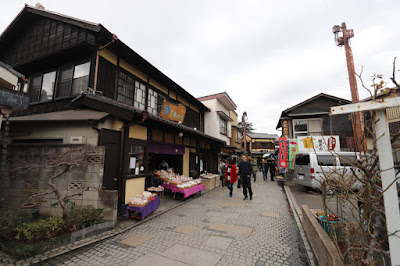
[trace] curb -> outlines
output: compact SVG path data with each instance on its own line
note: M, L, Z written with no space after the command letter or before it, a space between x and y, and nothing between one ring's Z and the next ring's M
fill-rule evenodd
M104 232L104 233L80 240L75 242L37 255L36 256L21 260L15 262L15 265L31 265L39 263L56 257L79 249L84 247L107 239L123 233L131 229L160 216L178 207L202 196L215 189L220 188L217 187L210 190L202 192L201 194L195 197L187 199L186 200L175 205L170 208L136 223L124 228L119 228Z
M303 226L301 222L302 218L302 213L293 196L289 187L285 185L284 188L286 194L296 222L299 228L301 238L307 253L308 258L310 262L311 266L315 266L319 264L318 263L315 256L307 237L303 228Z

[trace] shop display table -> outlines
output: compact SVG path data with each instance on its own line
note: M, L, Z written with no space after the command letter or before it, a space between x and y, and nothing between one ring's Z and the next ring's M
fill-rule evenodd
M189 196L201 191L205 189L205 188L204 184L199 184L190 188L180 189L176 187L171 191L176 194L177 193L182 193L184 198L190 197ZM175 198L175 195L174 196Z
M126 211L126 215L129 220L130 217L130 212L138 212L142 215L140 215L140 219L142 220L153 212L158 209L160 202L160 200L158 196L156 196L153 200L147 203L148 204L142 207L137 207L129 205L127 206Z
M172 190L177 188L177 185L175 184L163 183L162 186L165 190L166 189L173 191Z

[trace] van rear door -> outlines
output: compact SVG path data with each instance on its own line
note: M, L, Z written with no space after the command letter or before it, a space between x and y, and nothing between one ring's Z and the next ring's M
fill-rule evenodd
M307 186L309 185L305 184L311 182L309 181L310 177L309 178L310 172L310 155L308 154L302 154L300 153L296 155L295 162L295 174L296 182L303 185Z

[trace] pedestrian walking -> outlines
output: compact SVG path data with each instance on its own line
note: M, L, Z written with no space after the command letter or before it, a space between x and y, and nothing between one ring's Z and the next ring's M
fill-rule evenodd
M240 189L241 187L242 182L239 175L238 176L239 168L240 167L238 167L242 161L242 160L240 157L236 164L236 170L238 178L237 182L238 180L237 188Z
M276 171L275 167L275 163L274 159L270 159L272 160L269 160L269 168L271 176L271 181L274 181L275 173L276 173L275 169Z
M229 159L229 161L227 165L227 169L225 173L225 178L227 186L228 187L230 191L229 196L232 197L233 189L233 185L236 181L237 180L237 176L236 165L234 164L232 159Z
M266 160L263 157L262 161L262 165L263 177L264 182L268 181L267 180L267 176L269 168L269 166Z
M222 187L224 187L225 181L226 165L224 161L222 160L220 160L219 169L220 175L220 179Z
M253 171L251 163L248 160L247 156L243 153L241 157L242 161L239 165L239 177L242 183L243 187L243 192L244 196L243 200L249 199L248 198L248 192L250 196L250 200L252 200L253 193L251 187L251 175Z
M252 166L253 174L254 182L256 182L256 176L258 169L258 167L256 159L251 156L249 156L249 160L250 160Z

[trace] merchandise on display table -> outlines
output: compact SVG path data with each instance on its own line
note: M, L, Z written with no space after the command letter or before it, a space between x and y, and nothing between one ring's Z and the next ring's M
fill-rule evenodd
M198 192L200 192L205 189L205 188L204 184L201 184L201 183L189 188L181 189L177 187L172 190L172 191L174 194L174 199L176 193L180 193L183 194L183 198L186 198Z
M163 192L164 190L165 189L161 186L156 187L152 186L152 187L147 188L147 191L152 192Z
M145 191L140 195L138 194L137 196L129 199L129 206L138 207L143 207L147 205L151 200L155 200L154 199L157 195L153 193L146 191Z
M164 183L173 184L177 185L182 183L185 182L191 181L193 179L190 177L182 176L175 173L171 171L161 170L157 170L155 173L155 177L164 181Z
M136 213L134 212L140 213L140 216L133 216L132 218L136 218L142 220L153 212L158 209L160 202L160 200L158 196L155 196L152 201L151 199L146 205L142 206L130 206L132 205L127 206L126 211L126 215L128 219L131 218L131 213Z
M210 174L202 174L201 173L200 178L205 179L209 179L207 180L211 179L219 177L219 176L218 174L214 174L208 173Z
M181 183L182 184L177 185L177 188L181 189L185 189L190 188L197 185L201 183L201 180L198 179L196 180L197 179L193 180Z

